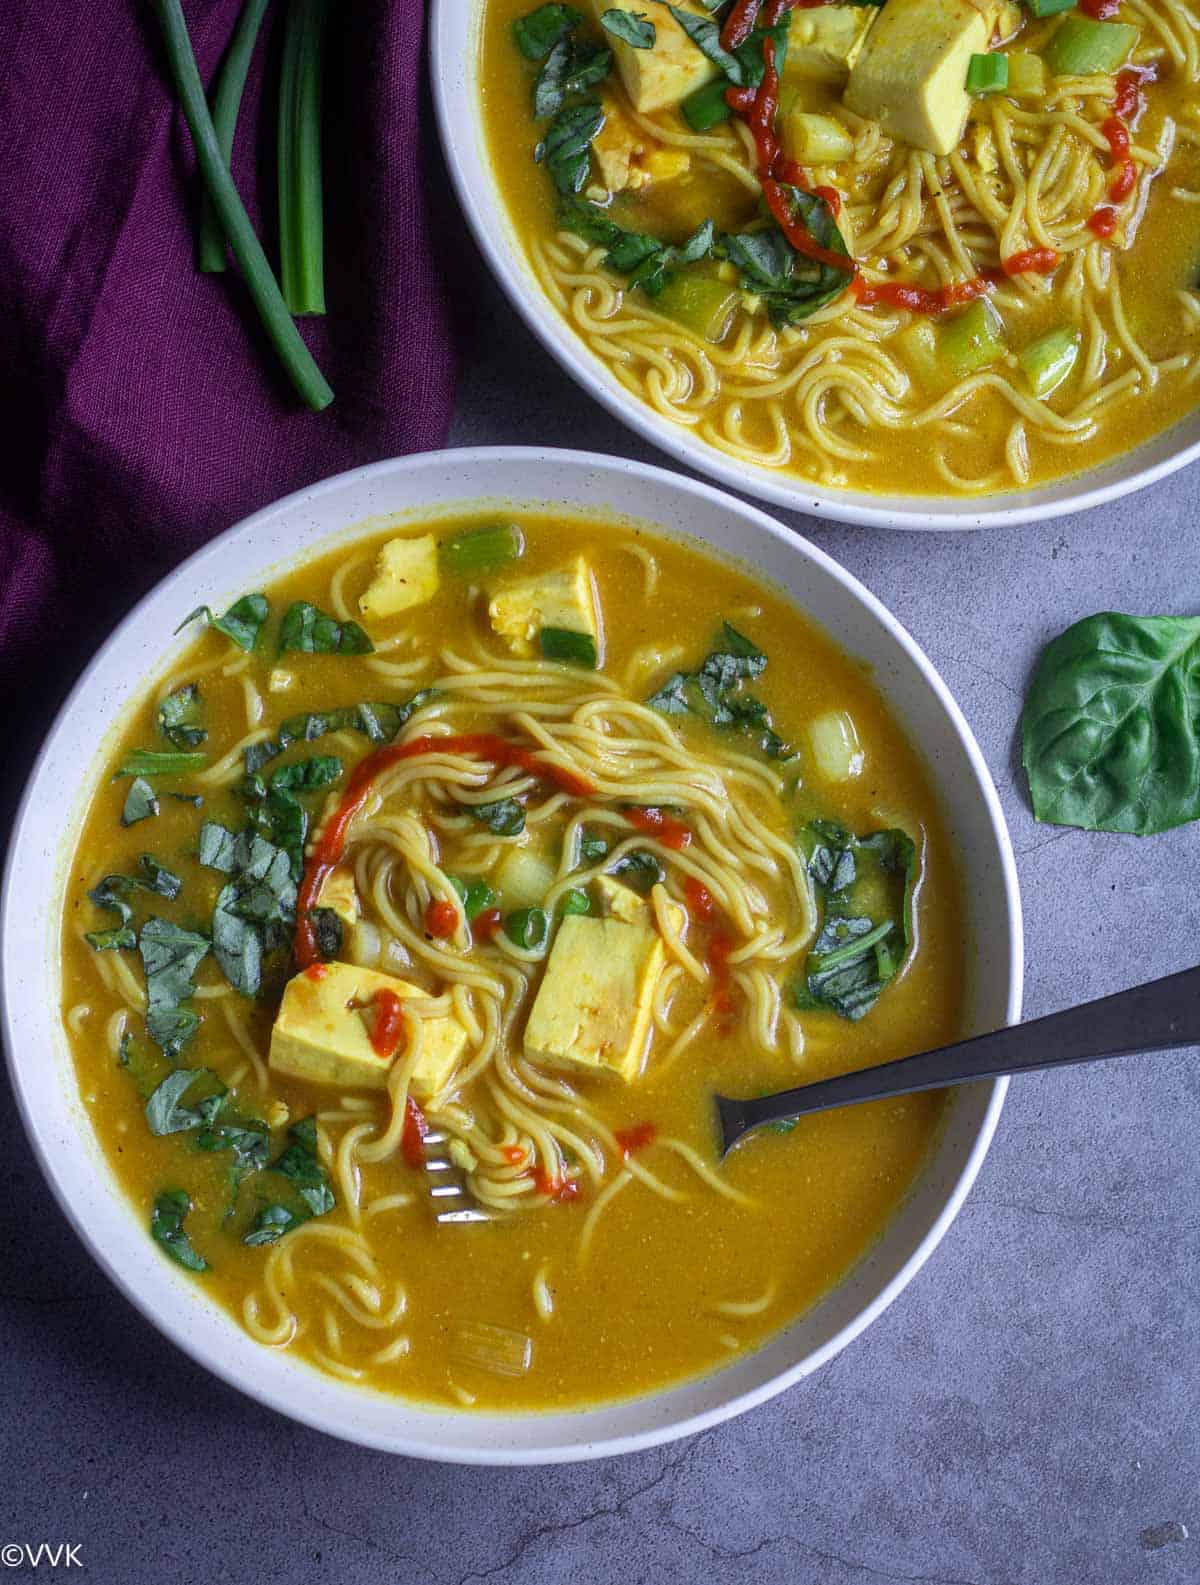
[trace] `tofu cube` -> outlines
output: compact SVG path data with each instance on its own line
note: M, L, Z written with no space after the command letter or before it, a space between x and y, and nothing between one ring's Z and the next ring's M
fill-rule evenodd
M649 928L657 928L654 910L649 899L643 897L631 888L607 875L600 875L594 884L601 915L616 918L627 922L643 924ZM676 932L682 932L687 924L688 914L680 905L668 902L667 914Z
M864 40L874 18L873 7L865 6L827 4L810 9L799 9L791 13L786 58L783 75L785 81L816 81L837 84L844 83L861 50Z
M525 658L538 653L539 634L544 627L590 634L599 649L597 616L589 568L583 558L578 556L568 567L506 584L493 594L489 604L489 615L493 630L506 641L514 654Z
M664 5L654 8L655 45L649 50L637 49L607 33L603 36L612 52L624 86L634 107L644 114L676 104L718 75L717 69L691 40ZM710 14L699 0L676 0L679 9L704 17ZM593 0L593 10L597 20L611 7L611 0Z
M323 883L317 905L329 909L346 925L354 925L359 917L359 902L352 870L339 866L331 871Z
M373 1000L378 990L389 989L402 999L426 995L417 985L382 973L341 962L329 962L320 976L304 970L289 980L272 1032L268 1066L286 1077L349 1089L385 1089L396 1057L383 1057L374 1050L370 1040ZM467 1043L467 1032L452 1016L425 1019L422 1057L410 1080L412 1092L419 1101L439 1093L450 1079Z
M358 601L360 613L369 618L384 619L427 602L438 591L440 580L436 540L431 534L415 538L396 538L385 543L377 556L371 582Z
M561 922L525 1029L524 1053L532 1061L614 1075L628 1082L640 1073L650 1026L654 990L664 965L664 948L658 932L644 925L613 918L571 915Z
M962 138L970 102L965 83L971 54L987 52L999 5L981 0L887 0L870 30L850 74L844 101L853 112L878 122L888 135L938 155L949 155Z

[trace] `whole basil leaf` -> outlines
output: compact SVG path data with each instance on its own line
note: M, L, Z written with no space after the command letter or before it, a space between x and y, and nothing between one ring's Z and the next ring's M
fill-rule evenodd
M341 623L308 601L292 602L285 614L281 628L279 644L280 654L290 651L306 653L356 655L373 652L374 646L363 628L351 619Z
M656 31L654 24L649 21L644 13L636 13L613 7L602 14L600 20L602 27L613 36L636 50L650 50L656 45Z
M207 606L197 607L180 623L177 632L194 620L201 618L224 634L245 651L253 650L269 613L269 603L262 593L252 593L240 598L219 618L214 618L211 608Z
M1037 820L1089 830L1154 834L1200 818L1200 617L1143 617L1105 611L1081 620L1052 641L1043 653L1029 691L1022 718L1023 758Z
M211 1125L219 1113L226 1094L225 1088L209 1069L177 1069L164 1078L147 1100L144 1113L151 1133L160 1136L187 1131ZM184 1104L184 1099L190 1090L202 1081L209 1091L193 1105Z

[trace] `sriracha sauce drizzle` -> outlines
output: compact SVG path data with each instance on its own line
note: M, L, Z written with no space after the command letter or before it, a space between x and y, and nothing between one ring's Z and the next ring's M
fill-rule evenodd
M1109 204L1097 207L1086 222L1095 235L1103 239L1111 236L1116 228L1118 217L1112 205L1121 203L1136 188L1137 168L1131 156L1130 143L1130 127L1135 127L1144 107L1142 84L1155 80L1155 67L1128 67L1118 73L1111 114L1102 125L1101 130L1108 144L1113 172L1108 189Z
M378 1056L389 1059L394 1056L406 1032L402 1000L396 992L386 987L377 991L372 999L376 1012L369 1038L372 1047Z
M324 881L343 855L349 825L365 804L375 777L398 762L436 752L475 756L505 767L514 766L545 779L573 797L588 796L595 790L585 778L565 768L542 761L532 750L488 732L445 736L423 735L403 744L385 746L368 755L355 767L341 800L308 861L298 893L296 906L295 959L302 970L318 960L319 954L311 911L317 906Z
M692 832L685 824L660 808L632 806L622 811L630 825L647 834L655 836L667 848L678 851L690 845L692 841Z

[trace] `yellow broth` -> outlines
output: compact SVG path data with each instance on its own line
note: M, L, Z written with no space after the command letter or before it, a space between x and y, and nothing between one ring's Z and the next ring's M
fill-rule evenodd
M385 1326L360 1324L318 1279L343 1280L346 1263L338 1245L314 1239L299 1243L285 1295L295 1320L292 1349L338 1375L418 1401L498 1408L562 1408L641 1393L718 1366L758 1345L810 1307L865 1254L912 1185L939 1123L941 1100L919 1096L810 1118L788 1133L759 1132L719 1170L722 1180L754 1201L750 1209L716 1194L673 1153L651 1144L636 1159L681 1196L672 1202L634 1181L609 1202L583 1255L580 1234L601 1190L587 1184L575 1200L541 1204L479 1225L443 1226L433 1220L422 1173L396 1155L362 1169L362 1199ZM181 1189L192 1199L186 1234L211 1268L192 1279L242 1321L248 1301L264 1326L263 1269L273 1250L244 1244L245 1215L230 1216L230 1154L198 1150L195 1131L152 1137L143 1115L145 1091L171 1068L145 1039L135 995L144 982L137 952L94 953L81 934L118 923L87 898L103 875L133 873L149 851L184 881L177 901L138 895L135 910L206 932L224 876L197 864L198 830L205 820L240 829L247 816L236 752L251 731L274 732L285 717L368 699L403 699L441 672L444 648L501 653L468 583L447 577L429 603L369 628L376 643L399 637L392 652L356 657L274 653L279 612L296 599L334 610L337 594L353 609L384 531L372 543L309 560L271 584L266 644L247 657L217 630L198 631L186 655L132 710L98 777L70 869L63 931L64 1011L86 1108L118 1179L144 1224L163 1189ZM642 699L675 667L699 664L723 618L750 635L770 660L754 686L784 737L803 745L806 722L834 709L853 717L866 764L850 781L823 782L803 748L795 762L801 783L770 816L783 833L817 813L861 833L898 825L918 842L914 952L859 1023L823 1010L802 1014L803 1053L761 1051L740 1026L724 1036L711 1023L677 1061L663 1064L657 1035L640 1079L572 1078L587 1103L613 1130L650 1123L717 1166L712 1091L749 1095L875 1063L952 1039L962 1031L963 947L956 865L917 745L907 741L865 670L770 586L690 545L621 524L525 515L525 576L582 553L591 568L604 617L604 674L638 677ZM349 1126L385 1127L389 1098L380 1091L344 1095L268 1072L266 1060L285 964L256 1004L230 991L210 954L196 972L201 1027L179 1062L210 1069L231 1087L230 1111L272 1121L271 1158L285 1143L284 1121L321 1114L326 1160ZM202 691L208 767L233 756L223 786L186 776L156 780L160 814L127 827L120 825L129 779L111 779L129 749L166 746L157 726L158 700L193 680ZM533 1339L530 1370L507 1378L454 1358L454 1330L464 1322L500 1326ZM679 726L699 754L758 753L705 724ZM342 755L346 775L371 744L343 733L298 749ZM342 1192L320 1226L351 1225ZM400 656L415 663L403 681L380 670ZM129 1030L140 1056L123 1067L117 1049ZM543 1319L532 1293L538 1278L554 1307ZM284 691L271 691L272 673L283 668L294 680ZM390 1194L409 1199L372 1215L369 1206ZM798 971L795 961L779 976L785 1000ZM125 988L102 977L120 958ZM202 792L203 810L169 796ZM622 1169L610 1154L603 1187ZM325 794L306 797L315 816Z

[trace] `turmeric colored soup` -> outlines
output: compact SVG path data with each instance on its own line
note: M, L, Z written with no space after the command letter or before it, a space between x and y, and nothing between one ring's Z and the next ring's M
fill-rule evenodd
M522 549L514 560L457 571L467 522L406 523L300 565L264 589L270 608L250 651L198 618L190 649L135 706L102 763L70 871L63 933L64 1013L88 1114L138 1219L252 1335L348 1380L423 1402L493 1408L569 1407L641 1393L720 1366L802 1315L868 1251L919 1173L940 1118L941 1099L925 1095L813 1117L788 1132L760 1131L719 1164L712 1093L754 1094L872 1064L951 1039L961 1031L963 956L956 868L924 768L863 669L771 587L689 544L622 523L528 515L466 551ZM305 811L309 889L318 852L333 863L298 964L293 952L301 852L297 810ZM819 930L850 946L869 931L874 944L841 980L813 949ZM182 774L119 775L143 750L197 756ZM376 772L334 842L334 813L368 754ZM501 765L467 734L493 734L524 752ZM436 1204L487 1218L439 1223L429 1185L458 1189ZM281 626L298 642L341 643L342 652L279 651ZM349 711L318 737L314 716L368 701L369 717Z
M777 82L732 113L724 93L739 91L675 17L699 29L770 11L695 0L636 12L654 33L640 49L601 27L599 0L578 4L566 48L593 67L538 109L534 87L554 75L537 37L518 34L531 0L481 0L476 40L482 134L495 180L533 281L589 352L629 396L732 460L842 489L958 498L1041 485L1107 463L1193 413L1200 355L1200 59L1194 19L1180 0L1096 0L1040 18L1013 0L887 0L886 5L822 3L775 7ZM797 248L836 225L846 268L818 270ZM992 68L1003 88L971 92L966 85L972 56ZM744 42L742 74L764 74L763 32ZM696 249L645 261L656 243L676 250L691 239ZM831 195L835 212L812 208L809 191Z

